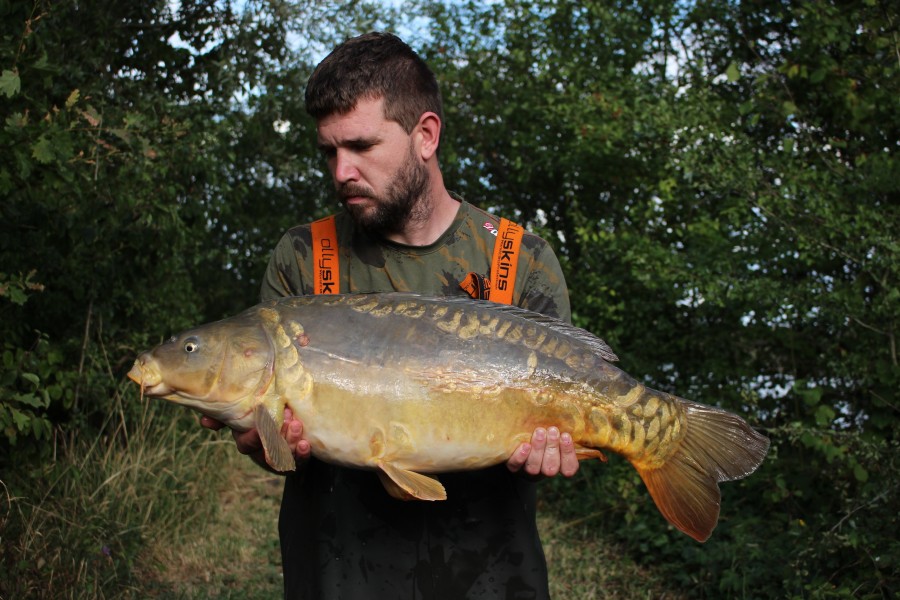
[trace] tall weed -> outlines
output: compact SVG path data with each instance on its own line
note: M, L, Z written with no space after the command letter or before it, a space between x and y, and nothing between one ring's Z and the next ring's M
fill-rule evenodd
M109 414L97 433L82 429L67 431L58 427L53 434L51 459L41 464L12 465L0 480L0 598L107 598L134 597L140 586L136 573L153 566L143 564L147 541L176 543L216 507L214 479L224 455L188 414L164 402L138 398L131 385L118 389Z

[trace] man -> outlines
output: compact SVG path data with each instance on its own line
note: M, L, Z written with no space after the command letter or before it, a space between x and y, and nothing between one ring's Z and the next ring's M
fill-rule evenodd
M298 471L287 476L279 523L286 598L335 598L368 600L398 598L549 598L546 566L535 523L535 479L543 476L572 475L579 469L571 437L554 427L535 430L530 444L522 444L504 465L481 471L440 475L449 497L445 502L400 501L388 495L373 472L335 467L310 458L310 444L302 438L303 425L286 410L283 431L298 461ZM341 292L413 291L433 295L464 295L459 283L471 272L488 277L499 220L453 196L445 189L437 158L443 117L439 90L433 73L405 43L391 34L370 33L340 44L315 70L306 89L306 109L317 121L318 141L344 210L334 218L339 250ZM513 298L519 306L568 320L570 316L567 290L557 259L546 242L530 234L524 234ZM290 229L276 247L262 283L262 300L313 293L314 271L310 224ZM258 433L234 434L240 451L261 460ZM204 418L205 426L216 428L222 425Z

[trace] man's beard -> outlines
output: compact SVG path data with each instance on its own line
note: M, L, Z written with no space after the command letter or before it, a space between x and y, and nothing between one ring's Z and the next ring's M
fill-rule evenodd
M428 219L431 208L427 202L426 193L430 185L430 177L426 166L417 162L411 145L408 157L398 170L388 185L383 196L376 196L371 188L350 182L340 186L337 191L340 199L358 227L371 234L380 237L402 232L410 222ZM368 197L372 202L365 205L347 205L344 199L355 196Z

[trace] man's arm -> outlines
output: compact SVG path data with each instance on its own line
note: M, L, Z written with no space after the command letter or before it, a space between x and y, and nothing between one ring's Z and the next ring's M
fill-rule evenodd
M274 248L263 277L260 292L260 301L264 302L282 297L304 295L305 282L295 247L295 243L306 245L306 251L311 253L311 249L304 242L309 236L308 228L297 227L285 233Z
M532 253L528 255L527 263L520 265L522 287L519 293L518 305L523 308L571 323L571 312L569 294L560 263L553 250L547 242L540 238L527 234L525 240L531 247Z

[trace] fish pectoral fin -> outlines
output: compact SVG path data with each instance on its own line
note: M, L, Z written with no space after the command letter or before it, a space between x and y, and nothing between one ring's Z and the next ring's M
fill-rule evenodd
M599 450L575 444L574 448L575 450L577 460L582 461L596 458L605 463L607 460L606 456Z
M264 404L260 403L254 408L254 421L264 449L266 462L276 471L283 472L296 470L296 461L286 440L281 436L278 425L266 408Z
M379 476L388 493L393 497L405 500L417 499L422 500L446 500L447 496L443 485L434 477L399 468L389 462L379 461L377 464Z

